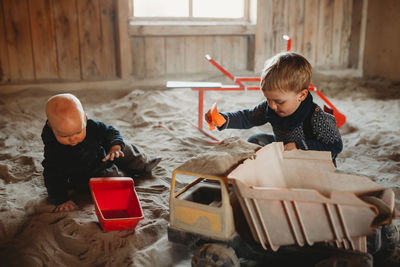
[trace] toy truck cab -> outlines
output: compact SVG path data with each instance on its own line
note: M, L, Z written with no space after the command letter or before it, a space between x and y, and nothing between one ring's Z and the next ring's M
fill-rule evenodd
M232 208L230 202L228 188L228 181L226 177L199 174L183 171L177 169L173 171L171 184L170 199L170 212L169 239L175 240L184 233L212 238L218 240L230 240L235 232ZM176 192L175 188L177 176L184 176L193 180L192 182L180 190Z
M238 238L240 239L235 230L233 209L230 201L230 197L233 193L232 186L229 186L227 177L210 175L204 175L175 169L172 175L170 197L170 218L168 230L168 239L173 242L183 244L192 248L202 248L201 256L193 256L192 261L192 266L240 266L239 261L234 248L240 246ZM193 181L179 191L175 189L177 176L184 177ZM210 255L214 255L214 259L210 259ZM215 261L219 261L218 265L214 265Z

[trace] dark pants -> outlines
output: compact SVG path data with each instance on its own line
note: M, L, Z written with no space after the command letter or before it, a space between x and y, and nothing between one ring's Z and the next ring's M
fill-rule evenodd
M137 146L129 144L125 144L125 148L121 151L124 153L124 157L120 157L113 160L115 161L110 161L107 168L102 167L101 170L94 170L92 175L89 177L77 177L77 179L73 179L69 180L69 185L72 190L79 192L90 192L89 183L90 178L101 177L129 177L134 178L140 176L144 174L145 168L147 161L147 157Z
M125 144L125 148L121 151L124 153L124 157L115 158L111 166L103 170L98 172L95 176L100 177L120 177L127 176L132 177L140 175L144 173L145 167L148 160L146 155L141 151L139 147L131 144Z

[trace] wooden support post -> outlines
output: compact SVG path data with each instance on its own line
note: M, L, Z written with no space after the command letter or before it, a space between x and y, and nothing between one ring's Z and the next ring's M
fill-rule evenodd
M132 64L130 43L129 38L128 30L129 22L129 15L130 17L129 11L132 10L129 5L129 0L117 0L117 8L116 6L117 14L117 72L118 76L122 79L127 79L131 76L133 64Z
M204 88L199 88L198 91L198 128L201 129L203 128L203 110L204 92Z

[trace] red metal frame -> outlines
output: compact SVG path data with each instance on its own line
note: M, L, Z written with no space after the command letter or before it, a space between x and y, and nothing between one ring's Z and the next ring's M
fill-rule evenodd
M220 142L219 139L211 135L203 130L203 117L204 111L203 107L204 97L204 93L207 91L255 91L260 90L260 86L247 86L244 82L260 82L260 77L237 77L233 75L212 58L208 53L205 57L206 59L226 76L233 81L236 85L229 86L225 85L221 85L221 87L209 87L201 88L203 87L190 88L193 90L198 92L198 124L197 128L205 135L217 142ZM338 110L312 83L310 83L309 87L309 91L314 91L330 108L332 110L337 122L337 126L340 127L346 122L346 117L341 113ZM291 51L291 38L286 35L283 37L287 42L287 51Z
M287 47L286 51L290 51L291 49L291 41L292 41L290 37L289 36L285 34L284 36L283 34L283 40L284 38L287 42Z
M204 111L203 107L204 97L204 92L207 91L244 91L246 87L216 87L214 88L192 88L193 91L198 91L198 128L201 129L203 128L203 117ZM261 89L258 87L247 87L246 91L247 90L251 90L254 91Z
M248 90L255 91L260 90L260 86L247 86L242 82L260 82L260 77L237 77L233 75L227 70L214 60L208 53L205 57L206 59L226 76L232 80L236 84L240 87L231 87L227 86L223 87L207 88L193 88L191 89L198 92L198 128L203 130L203 115L204 109L203 111L204 93L206 91L243 91ZM287 51L291 50L291 38L286 35L283 37L287 42Z
M213 59L210 55L206 55L205 58L225 75L241 87L237 88L206 88L210 91L229 91L252 90L260 90L260 86L254 86L250 87L246 86L243 82L260 82L260 77L237 77L233 75ZM335 116L338 128L345 124L346 120L346 116L340 112L311 82L309 86L309 91L314 91L329 107L329 108L333 110L333 115ZM291 47L291 41L292 41L290 37L286 35L282 36L287 42L287 51L290 51ZM199 111L203 112L203 91L201 100L199 99ZM203 128L202 116L202 112L199 116L199 128Z

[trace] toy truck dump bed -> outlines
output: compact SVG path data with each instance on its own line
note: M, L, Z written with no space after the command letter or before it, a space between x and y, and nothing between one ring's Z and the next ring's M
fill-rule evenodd
M240 266L240 260L247 259L272 264L272 266L291 266L295 265L310 266L325 260L345 259L348 264L360 263L356 266L372 266L373 256L367 252L366 236L369 235L368 244L369 252L378 251L392 253L398 241L397 229L390 222L396 216L393 190L384 188L367 177L338 172L334 166L329 152L307 151L297 150L284 152L282 143L274 143L261 148L240 140L226 139L208 152L188 160L172 172L170 198L170 215L168 231L169 241L183 244L195 250L192 260L192 267L215 266ZM381 235L370 235L373 230L377 233L390 233L390 242L383 246ZM371 236L377 242L371 251Z
M302 246L306 244L311 245L316 242L329 241L335 241L338 247L366 252L366 237L374 227L391 222L395 215L394 194L391 189L386 189L366 177L337 172L332 163L329 152L305 151L298 150L284 151L282 143L273 143L257 151L255 158L246 160L227 175L233 184L254 239L266 249L270 246L275 252L280 246L295 244Z

